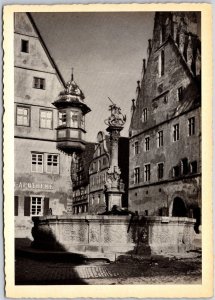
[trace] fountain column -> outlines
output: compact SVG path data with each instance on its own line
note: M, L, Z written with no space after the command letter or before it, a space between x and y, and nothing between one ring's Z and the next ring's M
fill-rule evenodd
M122 208L122 195L124 192L124 185L120 177L121 173L118 163L118 147L120 135L121 130L122 130L126 120L126 116L122 115L120 107L117 107L116 104L112 104L109 109L112 115L106 120L105 119L105 124L109 126L106 129L110 136L110 166L107 172L107 175L105 185L106 209L109 212L115 204L118 208Z

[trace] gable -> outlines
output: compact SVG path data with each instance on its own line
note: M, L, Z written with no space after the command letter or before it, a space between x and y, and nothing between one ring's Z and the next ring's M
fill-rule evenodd
M147 129L167 120L174 116L178 110L178 106L181 106L181 103L186 101L188 105L183 105L183 109L189 108L195 99L200 95L195 81L184 59L175 44L169 40L159 49L152 52L149 58L146 71L142 81L140 93L136 102L136 108L131 121L130 131L131 129L134 134ZM164 74L159 77L159 57L163 49L165 55L164 66ZM182 102L178 101L178 90L181 86L183 88L185 97ZM143 123L142 114L145 108L147 108L147 121ZM189 93L189 97L185 96Z
M33 19L29 13L15 13L15 18L14 29L15 33L14 38L14 62L16 67L35 70L45 72L56 74L61 84L65 85L63 78L51 56L33 20ZM23 40L27 41L29 45L29 51L26 53L21 51L21 45Z
M38 37L38 35L35 30L26 13L22 12L24 13L15 13L14 24L15 33L19 33L25 35L33 36L34 37Z

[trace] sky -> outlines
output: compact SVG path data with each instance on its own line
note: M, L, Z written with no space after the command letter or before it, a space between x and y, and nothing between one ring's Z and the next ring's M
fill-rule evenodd
M101 12L93 13L84 12L80 13L32 13L35 22L53 58L66 82L71 78L71 69L74 68L74 79L84 93L86 104L90 107L92 111L86 115L86 127L87 133L85 140L95 142L99 131L105 131L107 127L103 121L108 118L110 112L108 111L110 103L108 97L121 108L123 114L127 115L127 120L121 135L128 136L128 131L130 120L131 100L136 97L137 80L141 80L142 62L143 58L147 58L147 53L148 39L152 38L154 17L154 13L150 12L113 12L105 13Z

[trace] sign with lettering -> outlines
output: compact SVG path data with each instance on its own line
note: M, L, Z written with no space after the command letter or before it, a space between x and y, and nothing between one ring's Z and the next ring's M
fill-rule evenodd
M14 187L20 189L34 189L47 190L51 190L53 189L53 185L48 183L42 183L26 182L15 182Z

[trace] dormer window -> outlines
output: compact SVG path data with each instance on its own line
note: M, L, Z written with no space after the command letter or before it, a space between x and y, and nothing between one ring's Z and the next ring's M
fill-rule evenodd
M22 38L21 43L21 52L28 53L29 53L29 41L27 40L23 40Z

